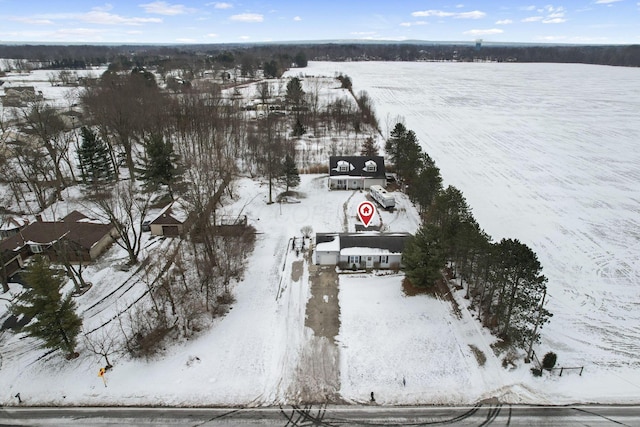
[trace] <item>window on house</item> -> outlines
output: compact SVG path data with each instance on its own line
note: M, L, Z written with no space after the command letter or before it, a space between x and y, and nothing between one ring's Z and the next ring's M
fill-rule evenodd
M376 172L377 170L377 166L376 162L372 160L369 160L365 162L365 171L368 172Z
M358 265L360 262L360 256L350 255L348 258L348 264L350 265L354 264Z
M383 264L388 264L389 261L389 257L387 256L380 256L380 263Z
M42 245L36 244L31 244L30 247L32 253L37 254L42 253L44 252L44 248Z
M337 162L337 170L340 172L348 172L353 169L353 167L349 162L342 160L341 160Z

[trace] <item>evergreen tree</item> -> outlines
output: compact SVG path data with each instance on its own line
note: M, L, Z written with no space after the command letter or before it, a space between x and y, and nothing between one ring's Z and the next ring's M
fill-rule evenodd
M445 258L440 242L437 228L428 224L422 226L414 236L408 242L402 254L402 262L404 266L406 276L415 286L428 287L433 286L438 279L442 278L441 270L444 266Z
M405 137L407 130L403 123L397 123L394 128L391 132L389 139L385 142L385 150L390 159L393 164L397 164L398 149L399 141Z
M98 184L112 181L115 175L112 165L109 149L106 143L94 133L95 132L85 126L81 127L82 143L78 151L78 158L83 182L89 184Z
M296 66L302 68L307 67L308 63L308 61L306 55L302 50L295 55L294 60Z
M279 76L279 70L277 62L274 60L270 60L272 61L265 62L263 66L263 72L265 77L268 78L274 78Z
M452 260L455 258L458 242L456 238L460 231L462 224L475 222L471 210L466 201L461 191L453 186L449 186L444 190L439 192L434 198L427 215L427 220L432 224L436 226L439 232L443 248L448 259Z
M297 119L293 129L293 133L292 133L294 137L299 137L303 135L306 131L299 118Z
M296 118L299 118L301 108L304 103L304 98L305 92L303 91L300 79L296 77L292 77L287 84L285 98L287 103L291 104L293 109L296 113Z
M397 123L385 145L385 149L396 169L399 178L409 185L413 182L422 166L423 156L422 149L417 140L417 137L413 131L409 130L401 123Z
M45 257L37 257L27 270L25 280L29 287L25 291L11 307L11 312L17 316L23 316L33 320L21 330L33 337L41 340L44 348L59 349L70 355L74 353L77 342L77 337L81 330L82 321L75 312L76 305L72 298L70 293L64 296L60 293L65 282L63 278L52 271Z
M432 203L435 197L442 189L442 179L439 169L429 155L425 153L422 158L421 167L415 179L414 185L408 188L407 193L411 200L418 203L420 213L424 213Z
M167 185L170 194L172 194L172 186L177 176L177 169L176 165L177 160L177 156L174 152L170 139L165 139L161 134L153 134L145 141L145 148L146 156L143 160L140 170L140 177L145 183L148 190L155 190L161 185Z
M368 137L364 142L362 146L360 154L363 156L367 156L369 157L378 155L378 148L372 137Z
M526 245L515 239L503 239L496 245L498 252L498 262L495 279L497 291L497 297L494 303L494 312L497 318L499 331L503 336L508 337L515 343L522 344L538 337L532 337L536 317L539 317L539 326L547 322L551 314L543 308L539 308L540 301L546 289L547 278L541 274L542 267L535 253Z
M298 170L294 159L291 156L287 155L286 156L282 166L282 175L280 179L284 184L286 188L286 193L291 188L297 187L300 183L300 178Z

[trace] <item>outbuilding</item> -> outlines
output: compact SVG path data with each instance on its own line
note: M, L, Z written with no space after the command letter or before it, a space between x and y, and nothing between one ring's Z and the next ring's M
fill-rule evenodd
M182 235L188 218L188 213L183 200L179 199L170 203L164 207L154 220L151 221L149 225L151 234L159 236L176 237Z

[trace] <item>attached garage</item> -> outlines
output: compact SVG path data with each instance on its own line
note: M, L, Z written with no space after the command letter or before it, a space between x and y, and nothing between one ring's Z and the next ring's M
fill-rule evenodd
M340 253L339 242L338 236L334 233L318 233L316 236L316 245L314 253L315 257L315 264L322 265L337 265Z

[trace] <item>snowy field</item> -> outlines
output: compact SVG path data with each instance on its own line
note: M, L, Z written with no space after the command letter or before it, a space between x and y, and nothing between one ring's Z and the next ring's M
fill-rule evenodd
M436 160L446 184L461 188L480 225L496 240L506 237L517 238L533 248L538 255L549 281L549 310L555 315L544 329L539 354L552 350L557 353L559 366L585 366L584 376L578 380L572 375L553 384L559 399L566 401L640 402L640 161L640 150L636 149L640 136L640 69L574 64L419 63L311 63L305 74L334 75L338 71L351 76L355 91L366 90L373 100L384 135L400 116L404 117L407 128L415 131L425 150Z
M634 146L640 136L640 70L585 65L409 63L310 63L303 73L333 76L339 71L352 77L355 93L365 89L372 98L385 135L400 115L441 169L445 183L462 189L478 221L494 239L517 237L536 251L549 278L551 322L543 331L543 341L536 352L556 351L561 366L585 366L582 377L573 372L534 379L523 362L505 370L489 346L495 341L467 309L462 290L454 295L462 310L456 317L449 303L427 296L406 297L401 290L402 275L344 274L339 279L340 331L335 340L339 353L340 396L347 402L365 403L373 390L379 404L471 404L494 396L506 403L560 404L593 402L640 403L640 318L638 285L640 250L638 243L640 155ZM0 335L0 405L15 405L18 391L28 405L236 405L259 406L297 402L302 357L312 335L305 323L305 308L310 296L309 261L290 250L291 240L303 226L312 225L314 232L354 231L356 205L366 197L363 192L327 191L326 175L303 175L298 204L267 204L267 185L250 179L239 180L235 193L240 196L226 207L229 214L245 213L259 233L245 278L233 288L237 301L227 316L217 319L212 329L191 340L170 344L161 358L135 361L123 355L113 357L106 388L97 374L105 360L91 354L80 340L80 357L67 362L58 352L47 356L32 339L6 333ZM125 254L115 246L87 271L94 286L77 300L86 331L99 326L146 290L132 272L123 272L114 267L124 262ZM373 222L387 230L415 232L419 216L405 197L398 197L396 212L380 212ZM176 241L155 239L145 234L145 254L152 257L167 251ZM45 220L80 207L68 193L64 202L45 212ZM45 73L35 85L65 106L65 90L47 85ZM329 152L315 138L308 144L315 157ZM327 97L344 96L331 85L317 89ZM0 321L6 317L6 301L0 299ZM302 276L293 275L293 263L302 263ZM487 357L483 364L476 359L472 346Z

